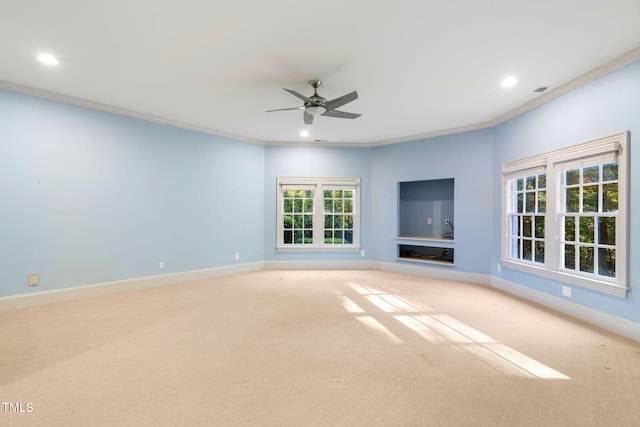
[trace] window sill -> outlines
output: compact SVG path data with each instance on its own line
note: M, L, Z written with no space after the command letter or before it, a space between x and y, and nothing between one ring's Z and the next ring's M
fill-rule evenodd
M276 249L279 252L356 252L360 251L360 246L342 246L338 245L330 246L312 246L277 246Z
M562 272L547 270L543 268L514 262L509 260L501 260L502 266L508 268L539 276L564 283L588 289L622 298L626 298L629 287L620 286L612 283L600 281L588 278Z

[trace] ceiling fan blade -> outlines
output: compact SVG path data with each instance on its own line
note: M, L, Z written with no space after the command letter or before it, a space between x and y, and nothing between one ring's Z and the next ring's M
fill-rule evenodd
M313 123L313 118L314 116L310 114L305 110L303 114L304 122L305 124L310 125Z
M323 116L339 118L353 119L357 118L361 116L361 114L345 112L341 111L333 110L327 110L326 112L321 115Z
M265 112L285 111L294 110L300 110L305 108L304 106L300 106L298 107L294 107L278 109L268 110Z
M307 103L311 104L312 105L320 105L318 102L295 91L289 89L283 88L286 91L299 98Z
M357 99L358 97L357 91L353 91L353 92L332 100L326 102L325 107L329 110L334 110L348 103Z

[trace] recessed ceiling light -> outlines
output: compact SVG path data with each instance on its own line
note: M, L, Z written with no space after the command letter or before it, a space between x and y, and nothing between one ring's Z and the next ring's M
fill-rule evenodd
M52 55L47 53L43 53L38 56L38 60L48 65L58 65L59 63L58 59Z
M303 130L300 132L300 136L306 137L309 136L309 132L307 130Z
M514 77L507 77L502 81L501 86L506 87L510 87L514 86L517 82L517 79Z

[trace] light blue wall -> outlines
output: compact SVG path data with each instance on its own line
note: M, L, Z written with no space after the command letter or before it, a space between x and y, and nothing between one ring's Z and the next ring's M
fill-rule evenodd
M373 149L373 204L374 258L384 262L396 262L398 225L398 182L454 178L455 226L455 266L442 268L472 273L489 274L491 258L493 190L492 173L492 134L490 130L482 130L410 142L383 146ZM427 264L431 268L440 268L434 264ZM413 263L409 265L425 265Z
M265 244L264 251L266 260L360 260L371 259L370 249L375 236L371 227L371 214L372 210L371 197L372 190L371 173L372 149L368 148L301 147L277 146L266 147L265 160L264 192L265 196ZM360 177L361 183L360 193L361 219L361 248L365 250L365 258L358 252L308 252L300 253L280 252L276 251L276 197L277 193L276 180L278 176L356 177Z
M214 267L234 265L233 253L240 252L242 262L269 260L375 260L397 264L398 182L455 178L455 267L429 267L494 276L559 297L562 284L505 268L499 273L496 267L500 258L500 163L627 130L631 131L630 168L629 282L633 289L626 300L575 287L570 301L640 323L640 263L640 228L636 220L640 215L640 151L635 148L634 135L640 134L640 61L620 69L494 128L372 148L294 147L264 147L0 90L0 296ZM361 241L366 257L357 252L337 253L279 253L275 250L276 176L357 176L361 178ZM41 274L41 286L26 287L29 273ZM166 270L157 270L159 260L166 261Z
M11 92L0 90L0 296L10 295L235 264L234 253L241 253L240 262L262 261L264 236L264 147ZM42 281L38 287L27 288L27 275L39 273ZM165 261L165 270L158 270L158 261Z
M500 166L502 162L548 151L629 130L631 135L630 143L629 246L628 258L630 263L629 280L632 289L626 300L573 286L571 301L634 321L640 321L640 265L637 261L640 257L640 227L638 221L640 217L640 153L636 139L640 132L640 62L639 60L494 128L494 150L493 187L496 194L500 195ZM560 297L562 284L508 269L497 272L496 267L500 257L500 234L495 231L492 235L493 246L492 275ZM500 197L495 197L492 209L494 213L492 221L494 230L500 230Z

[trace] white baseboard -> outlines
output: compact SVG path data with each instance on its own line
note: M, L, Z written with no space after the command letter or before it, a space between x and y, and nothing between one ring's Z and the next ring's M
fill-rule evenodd
M351 269L355 270L374 269L374 261L338 261L334 260L318 261L278 261L272 260L270 261L264 261L264 268L267 270L302 270L306 269L311 270L340 270Z
M487 275L463 272L453 270L447 267L443 268L439 268L431 267L426 263L415 265L408 263L400 263L374 262L374 268L379 270L413 275L418 276L435 278L447 280L460 281L484 285L490 285L491 281L491 277Z
M223 276L261 270L342 269L366 270L371 269L449 280L454 280L490 286L576 318L640 342L640 324L632 321L583 306L561 298L532 289L522 285L491 276L430 267L372 261L263 261L184 272L138 278L46 291L4 297L0 297L0 312L3 312L54 303L94 297L206 279Z
M519 284L491 276L471 273L459 272L447 269L430 268L422 265L418 266L396 263L374 262L374 268L386 271L409 274L419 276L436 278L446 280L454 280L490 286L567 315L634 340L640 341L640 324L635 322L584 306L575 303Z
M603 312L584 306L575 303L556 296L541 292L525 286L498 278L492 276L491 281L491 286L498 289L544 306L602 328L640 342L640 324L632 321Z
M181 283L259 270L264 270L264 262L255 262L183 272L129 279L74 287L9 296L0 298L0 312L3 312L54 303L94 297L144 289Z

